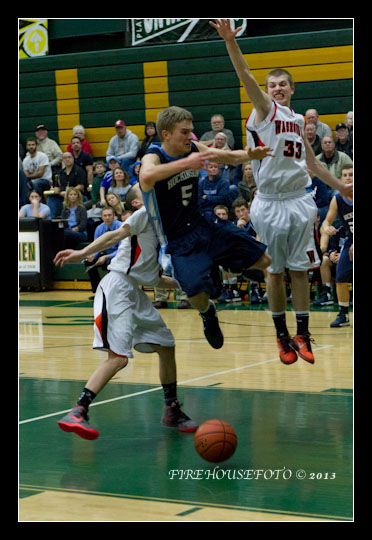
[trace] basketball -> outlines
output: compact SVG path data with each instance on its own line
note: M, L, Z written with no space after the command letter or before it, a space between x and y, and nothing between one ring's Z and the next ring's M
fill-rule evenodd
M205 422L199 426L194 435L194 446L199 455L205 460L209 462L217 463L225 461L233 455L237 446L237 436L233 427L225 421L214 419Z

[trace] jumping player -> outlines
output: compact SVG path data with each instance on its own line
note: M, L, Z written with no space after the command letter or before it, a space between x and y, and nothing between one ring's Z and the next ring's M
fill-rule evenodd
M152 146L143 157L139 181L143 193L145 205L166 254L170 256L175 278L179 284L181 290L186 292L189 302L202 316L204 333L211 346L217 349L223 347L223 336L218 323L215 304L208 298L213 287L212 267L222 266L228 271L240 273L242 269L255 268L262 269L267 267L271 260L266 253L266 245L256 240L243 230L215 219L213 211L202 215L198 205L198 187L199 169L204 167L208 161L228 163L235 165L249 160L262 159L270 155L270 147L260 147L253 149L232 151L209 148L198 142L193 142L193 115L183 108L173 106L161 111L157 118L157 131L161 140L161 146Z
M53 262L58 266L63 266L65 262L80 262L89 255L121 242L117 254L108 267L109 271L100 282L94 300L94 339L93 348L108 351L108 357L95 371L89 379L75 407L57 423L63 431L74 432L85 439L94 440L100 433L89 425L87 413L90 403L116 373L127 365L128 359L132 357L132 348L140 352L147 353L156 352L159 356L159 375L164 390L165 402L164 412L161 422L165 426L177 428L181 431L196 431L197 425L182 412L177 397L176 368L174 338L148 297L138 285L178 288L173 279L165 276L159 277L161 269L158 262L158 240L148 219L138 183L127 192L126 202L135 211L118 230L107 232L82 250L65 250L58 252Z
M297 361L297 354L309 363L314 363L309 328L309 299L307 271L319 263L313 235L317 209L311 195L311 182L308 169L335 190L350 194L352 186L346 186L336 178L316 159L309 143L304 138L305 119L290 108L291 98L294 92L294 85L290 72L277 68L267 75L265 92L261 89L251 72L235 38L241 28L232 30L228 19L215 19L211 24L225 41L228 53L237 74L254 108L247 122L247 142L256 145L266 145L273 148L274 158L251 162L258 191L251 208L251 220L260 240L268 245L268 253L273 259L268 269L267 290L269 304L276 329L280 360L287 365ZM289 270L292 286L292 299L297 322L297 332L293 339L289 334L285 319L286 299L283 278L285 267Z

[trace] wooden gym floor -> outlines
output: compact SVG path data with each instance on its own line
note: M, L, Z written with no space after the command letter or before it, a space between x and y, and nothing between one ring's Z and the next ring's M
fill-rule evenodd
M76 402L87 379L106 354L91 348L93 323L91 292L75 290L20 294L19 321L19 522L64 522L225 521L229 522L270 521L347 521L353 520L353 327L337 329L328 327L337 314L337 306L312 310L310 330L314 339L315 364L311 365L300 359L291 366L285 366L279 361L271 315L266 305L256 307L243 303L232 306L218 304L220 324L225 336L225 346L217 351L210 347L203 336L200 318L194 310L177 310L175 302L160 312L176 338L179 397L187 414L200 423L208 419L219 418L229 422L238 434L238 447L233 457L217 466L202 460L193 449L193 434L179 432L159 425L163 407L163 393L159 382L157 355L135 354L127 367L115 377L97 397L90 408L90 423L101 432L97 441L88 441L61 431L56 423ZM295 317L289 305L287 318L290 331L295 331Z

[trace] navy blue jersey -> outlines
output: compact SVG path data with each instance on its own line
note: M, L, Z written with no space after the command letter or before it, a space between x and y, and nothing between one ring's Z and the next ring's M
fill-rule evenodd
M346 230L346 236L349 238L353 238L353 202L349 201L343 197L338 193L336 196L336 200L338 208L338 214L341 220L342 224Z
M151 191L143 194L146 207L149 211L147 200L152 199L152 205L156 207L161 223L162 232L167 242L183 236L186 232L192 230L201 218L198 202L198 191L199 169L187 169L163 180L157 182ZM159 157L162 164L186 157L192 152L198 152L196 145L191 143L191 152L175 158L169 155L158 145L150 146L146 154L155 154Z

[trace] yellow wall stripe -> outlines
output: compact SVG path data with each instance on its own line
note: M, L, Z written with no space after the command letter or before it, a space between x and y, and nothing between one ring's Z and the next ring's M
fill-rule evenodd
M144 77L146 78L155 77L159 77L163 76L168 77L167 62L168 61L159 61L155 62L145 62L143 63L143 67Z
M353 62L353 46L349 45L347 46L327 47L317 48L282 51L258 53L246 54L243 55L247 62L250 69L258 69L265 68L269 70L277 67L282 68L285 66L298 66L336 63Z
M59 134L59 140L61 145L69 143L72 137L72 128L76 125L80 124L79 93L78 90L78 69L73 69L55 70L57 106L57 118ZM63 130L68 130L68 140L65 141L62 137ZM64 151L66 149L61 146Z
M145 104L146 112L145 110L146 121L156 121L156 118L159 111L169 106L169 95L168 78L167 61L162 61L160 62L144 62L143 65L144 78Z
M73 69L55 70L55 73L56 85L63 85L67 84L78 83L78 79L77 70L76 68Z

